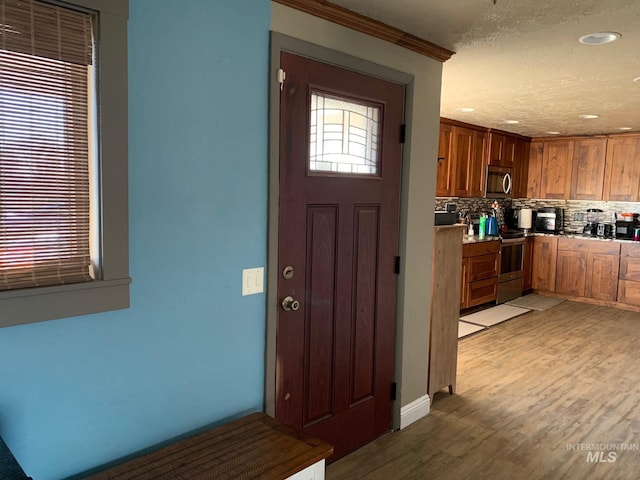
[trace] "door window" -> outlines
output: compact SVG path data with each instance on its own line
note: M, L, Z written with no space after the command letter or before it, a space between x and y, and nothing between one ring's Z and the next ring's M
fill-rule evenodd
M378 106L343 98L313 90L311 98L310 145L309 172L367 175L379 175L379 143L381 108Z

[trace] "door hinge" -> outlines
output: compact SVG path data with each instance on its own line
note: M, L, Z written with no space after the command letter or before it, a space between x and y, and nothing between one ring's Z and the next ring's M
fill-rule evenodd
M394 382L391 385L391 399L394 401L398 400L397 399L397 384L398 383Z
M286 72L281 68L280 67L277 71L277 82L278 82L280 86L280 90L282 91L286 77Z
M400 256L396 256L395 258L394 271L395 274L400 274Z
M406 124L402 124L400 127L400 143L404 144L406 140Z

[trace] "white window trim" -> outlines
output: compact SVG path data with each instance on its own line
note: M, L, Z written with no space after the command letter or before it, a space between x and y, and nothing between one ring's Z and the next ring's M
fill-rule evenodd
M129 276L128 221L128 145L127 36L128 0L72 0L65 2L46 1L91 9L98 13L99 50L97 72L99 89L98 116L100 167L99 177L101 233L101 278L87 283L42 287L0 292L0 327L4 327L128 308L130 304L129 291L131 280Z

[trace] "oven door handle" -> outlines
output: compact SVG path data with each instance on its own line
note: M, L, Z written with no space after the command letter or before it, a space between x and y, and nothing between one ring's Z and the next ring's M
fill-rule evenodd
M501 239L501 243L503 244L507 244L511 245L516 244L524 244L525 242L525 238L523 237L516 237L518 238L513 238Z

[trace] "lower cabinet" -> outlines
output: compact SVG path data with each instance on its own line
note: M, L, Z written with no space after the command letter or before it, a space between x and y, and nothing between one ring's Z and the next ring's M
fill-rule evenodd
M620 244L615 242L605 242L568 238L559 238L558 243L556 274L556 293L613 302L617 299L620 252Z
M532 271L534 262L533 258L534 250L534 245L535 237L530 236L525 239L524 253L523 266L523 291L527 291L532 289Z
M558 247L558 238L551 236L542 236L540 237L534 237L533 249L533 256L535 260L533 264L532 273L532 289L554 292L556 283L556 263Z
M617 300L621 303L638 306L640 306L640 245L630 244L624 244L621 249L620 258L620 263Z
M461 309L468 308L496 300L498 277L500 244L498 240L475 243L471 243L463 245L462 273L461 297Z

